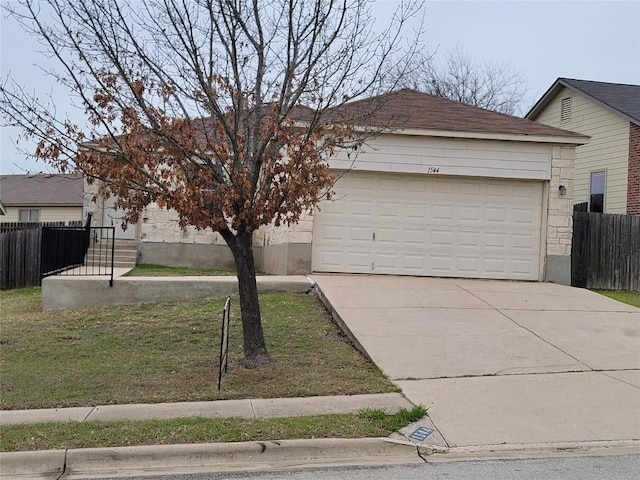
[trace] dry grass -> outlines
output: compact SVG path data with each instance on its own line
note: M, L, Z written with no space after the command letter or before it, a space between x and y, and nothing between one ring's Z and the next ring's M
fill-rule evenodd
M3 409L43 408L111 404L305 396L388 392L397 390L376 367L370 364L343 336L315 296L300 294L267 294L260 296L267 346L277 362L267 367L247 371L241 366L242 340L237 299L233 299L229 372L223 380L223 391L217 391L217 379L222 298L122 307L105 307L68 311L40 312L40 288L0 292L1 319L0 346L1 405Z

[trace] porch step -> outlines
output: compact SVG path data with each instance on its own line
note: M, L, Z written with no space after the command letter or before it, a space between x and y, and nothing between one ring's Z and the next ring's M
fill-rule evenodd
M137 243L133 240L120 240L116 239L113 246L114 260L114 268L131 268L136 265L137 257ZM95 268L108 268L110 265L110 259L111 253L109 249L110 245L104 244L102 251L99 245L97 254L90 248L87 254L86 265L91 265Z

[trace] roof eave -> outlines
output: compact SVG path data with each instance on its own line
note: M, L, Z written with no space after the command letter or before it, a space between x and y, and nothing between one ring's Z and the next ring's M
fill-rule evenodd
M509 141L532 142L542 143L582 145L589 143L591 137L586 135L566 136L544 135L520 134L481 132L409 128L396 128L374 127L356 126L353 127L357 131L370 131L376 135L383 134L390 134L455 138ZM296 126L303 127L304 123L300 122L296 122Z
M4 206L7 207L52 207L59 208L57 207L79 208L83 208L83 203L65 203L43 202L16 202L6 203L5 201Z
M582 135L572 136L541 135L500 133L439 130L419 129L408 128L410 129L402 129L392 130L382 133L402 134L409 135L441 137L492 140L529 142L559 144L566 144L581 145L589 143L590 137Z

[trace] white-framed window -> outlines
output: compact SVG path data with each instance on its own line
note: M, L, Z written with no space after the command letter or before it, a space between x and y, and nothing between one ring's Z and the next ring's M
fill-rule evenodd
M566 97L561 100L561 113L560 117L561 122L567 122L571 120L572 110L572 97Z
M606 170L601 171L597 171L591 172L590 177L589 212L604 213L606 182Z
M21 222L40 222L40 209L19 209L19 216L18 220Z

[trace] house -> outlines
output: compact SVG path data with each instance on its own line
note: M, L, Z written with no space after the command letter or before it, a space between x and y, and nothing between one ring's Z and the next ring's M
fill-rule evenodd
M4 206L5 212L2 217L2 222L34 222L83 221L84 190L82 177L77 175L57 174L27 174L25 175L1 175L0 180L0 203Z
M640 86L563 78L558 78L527 114L525 118L549 125L582 133L592 138L588 144L577 147L575 163L574 201L588 211L619 214L640 215Z
M265 273L286 274L333 272L552 281L569 285L573 198L573 165L576 146L588 143L588 136L409 90L401 90L386 95L353 102L341 107L352 118L376 105L373 115L367 116L368 125L380 125L380 133L363 146L354 164L345 153L329 160L330 167L339 176L332 201L325 201L291 228L270 226L259 230L254 237L256 266ZM171 265L233 267L233 258L218 233L179 227L177 214L151 205L145 210L137 229L139 262Z

